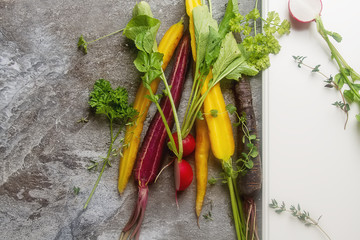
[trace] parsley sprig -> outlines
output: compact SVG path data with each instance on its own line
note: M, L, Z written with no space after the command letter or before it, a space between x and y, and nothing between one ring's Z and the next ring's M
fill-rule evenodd
M115 150L114 144L120 134L126 125L131 123L131 121L138 115L137 111L128 104L128 94L125 88L120 87L113 89L110 82L104 79L100 79L95 82L93 91L90 94L90 100L89 102L90 106L96 110L96 114L100 114L104 115L108 118L109 122L110 134L110 143L106 157L103 157L100 162L94 161L90 161L94 164L88 167L89 170L96 169L102 163L102 167L100 173L90 194L84 206L84 210L88 205L99 183L106 166L111 166L110 162L110 158ZM116 123L118 126L118 130L114 132L114 126Z
M239 13L236 13L229 23L231 31L241 33L243 40L240 45L244 50L248 58L247 61L256 67L260 71L269 67L270 63L269 54L276 54L280 51L281 47L277 39L277 37L290 33L290 22L286 19L281 21L278 13L273 11L269 12L266 18L263 18L257 8L257 1L254 9L244 16ZM258 20L263 22L262 34L256 31L256 23Z

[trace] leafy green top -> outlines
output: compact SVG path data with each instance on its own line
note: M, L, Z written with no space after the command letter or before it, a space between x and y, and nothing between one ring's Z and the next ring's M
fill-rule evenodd
M157 78L161 79L165 86L164 95L168 96L174 115L174 119L177 133L179 139L181 131L176 111L176 108L171 94L170 87L168 84L162 69L163 58L163 54L157 51L156 35L161 22L154 18L148 3L141 1L135 5L133 12L133 16L124 30L124 35L129 39L133 40L138 50L137 58L133 61L135 66L139 72L143 73L142 80L144 87L148 89L150 93L146 97L155 103L158 111L161 116L170 140L169 148L173 150L179 161L181 160L183 150L181 140L177 149L175 146L175 142L162 110L158 102L162 95L154 95L150 86L151 82Z
M110 82L104 79L100 79L95 82L94 86L94 90L90 94L90 99L89 103L91 107L95 108L97 114L105 114L110 120L116 119L124 123L125 123L137 115L137 111L131 107L128 103L128 94L126 89L121 87L114 89L111 86Z
M263 19L260 14L259 10L258 11L257 7L244 16L237 12L234 17L229 21L231 31L240 33L245 37L240 45L240 46L245 52L249 63L256 67L260 71L269 67L270 65L269 54L277 54L280 50L280 45L275 35L280 36L290 33L290 22L286 20L281 21L279 14L273 11L269 12L266 19ZM256 33L256 22L260 18L263 22L263 33ZM253 23L254 28L250 27ZM253 31L254 31L254 35L251 35Z

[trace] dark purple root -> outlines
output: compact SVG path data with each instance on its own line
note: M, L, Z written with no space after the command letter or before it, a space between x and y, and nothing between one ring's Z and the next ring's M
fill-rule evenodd
M251 198L247 198L243 200L243 203L244 211L246 215L247 236L246 239L253 240L259 240L258 232L257 228L256 219L257 218L256 213L256 205L255 201Z
M141 185L143 186L139 186L138 197L138 198L135 209L128 222L122 231L119 240L133 239L134 237L138 240L139 238L141 225L144 218L148 197L148 192L149 190L147 185Z

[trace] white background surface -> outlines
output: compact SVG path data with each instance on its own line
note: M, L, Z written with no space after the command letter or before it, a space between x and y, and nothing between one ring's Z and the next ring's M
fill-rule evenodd
M337 71L336 65L330 58L330 53L325 42L317 32L315 23L300 25L291 20L292 26L291 34L283 37L280 41L282 48L279 54L271 58L272 67L263 73L263 110L264 114L263 125L264 199L264 219L263 240L307 240L326 239L316 227L306 227L288 213L277 214L267 206L271 199L276 199L280 204L283 200L288 206L298 204L314 218L322 217L319 223L330 236L332 240L355 239L360 239L360 125L355 118L355 114L359 113L359 107L352 103L346 131L344 130L345 114L331 104L342 99L336 90L325 88L324 78L304 67L299 69L291 56L296 55L307 56L304 62L313 66L321 64L320 70L327 75L335 75ZM360 33L358 10L360 6L360 2L348 0L337 1L323 0L322 21L328 30L342 34L343 40L340 44L333 42L351 67L360 73L360 43L359 39ZM290 19L288 12L286 0L263 0L264 12L274 10L280 13L281 17Z

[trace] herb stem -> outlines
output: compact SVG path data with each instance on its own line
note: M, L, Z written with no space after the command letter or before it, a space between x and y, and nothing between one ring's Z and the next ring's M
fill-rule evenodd
M124 29L125 28L121 29L106 35L96 39L88 42L88 44L95 42L99 40L103 39L112 35L114 35L123 31Z
M109 123L110 133L110 139L111 139L109 148L107 154L106 158L103 161L102 169L101 170L93 188L84 206L84 209L86 209L97 187L100 181L105 168L108 164L111 152L112 152L113 146L114 143L122 129L119 129L119 130L115 136L114 138L113 133L113 120L110 116L109 118L110 124Z

